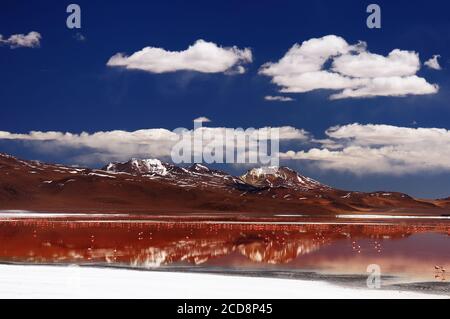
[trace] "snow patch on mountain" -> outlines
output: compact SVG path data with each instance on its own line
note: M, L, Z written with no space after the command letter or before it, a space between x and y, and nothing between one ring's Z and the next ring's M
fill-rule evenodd
M322 188L325 188L326 186L310 178L300 175L295 171L287 167L268 166L268 167L253 168L241 177L241 180L252 185L262 187L282 187L299 188L307 190Z
M133 159L132 161L132 165L141 171L143 167L144 168L144 172L148 173L152 173L164 176L168 174L168 170L167 169L161 161L156 159L147 159L139 160Z
M164 163L157 159L138 159L134 158L127 162L117 163L110 163L103 169L108 172L119 173L144 174L153 174L161 176L165 176L169 174L169 164Z

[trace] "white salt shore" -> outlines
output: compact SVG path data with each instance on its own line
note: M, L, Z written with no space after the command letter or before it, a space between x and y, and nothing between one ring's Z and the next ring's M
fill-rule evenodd
M60 299L73 298L146 298L167 299L171 298L190 299L198 298L203 299L228 298L266 298L270 299L287 298L398 298L442 298L443 296L424 294L413 292L389 290L345 288L321 281L293 280L289 279L230 276L210 274L146 271L123 269L65 266L4 265L0 265L0 298L12 299L17 298L56 298Z

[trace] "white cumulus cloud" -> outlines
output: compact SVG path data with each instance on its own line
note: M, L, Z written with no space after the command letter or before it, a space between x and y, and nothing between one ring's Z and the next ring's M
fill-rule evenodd
M152 47L146 47L128 56L122 53L118 53L110 58L106 65L113 67L122 67L128 69L141 70L153 73L163 73L180 71L185 70L206 73L224 73L231 74L235 73L240 74L245 72L243 64L252 62L252 51L248 48L240 49L235 46L231 47L222 47L212 42L208 42L203 40L198 40L184 51L169 51L162 48Z
M259 73L272 78L272 82L279 86L281 92L294 93L302 93L320 89L327 89L340 91L331 95L331 99L352 98L361 98L379 96L399 96L432 94L438 92L438 85L428 83L424 78L416 76L421 66L419 56L416 52L397 49L392 50L387 56L372 53L367 50L367 45L364 41L351 45L344 38L334 35L329 35L321 38L314 38L295 45L277 62L267 62L260 68Z
M438 58L442 57L439 55L433 55L433 57L426 61L424 64L428 67L435 70L441 70L442 68L439 63Z
M348 54L339 56L334 59L333 62L332 70L343 75L360 78L371 78L397 76L410 76L415 74L420 68L420 62L419 55L415 52L396 49L389 53L387 57L380 55L367 52L366 51L355 54Z
M196 134L200 134L202 143L210 146L232 136L249 136L254 133L269 139L307 141L310 135L304 130L288 126L281 127L262 127L249 132L243 129L237 130L221 127L202 127L195 130L182 129L172 131L160 128L126 131L118 130L101 132L76 134L67 132L47 131L48 132L34 131L24 134L18 134L0 130L0 140L19 141L26 141L24 147L34 147L37 151L51 154L60 150L69 149L81 155L71 159L78 164L90 164L100 162L106 162L118 160L126 160L132 157L144 157L169 158L175 144L181 140L183 136ZM236 151L245 151L244 148Z
M26 47L29 48L35 48L40 46L40 41L42 37L40 33L35 31L32 31L27 34L16 34L12 35L8 38L4 38L1 34L0 37L0 44L8 45L12 48Z
M294 151L289 151L282 154L282 158L294 160L306 160L321 169L329 170L346 171L359 174L379 173L383 174L398 175L421 172L444 171L450 171L450 163L448 159L450 155L450 130L435 128L412 128L387 125L375 125L371 124L365 125L355 123L349 125L333 127L326 131L327 139L318 142L322 145L308 150Z
M404 96L413 94L418 95L423 95L436 93L439 88L435 85L430 84L423 78L414 75L404 77L398 76L373 78L369 79L364 79L364 84L355 88L346 88L341 92L330 96L331 99L353 98L364 97L387 96Z

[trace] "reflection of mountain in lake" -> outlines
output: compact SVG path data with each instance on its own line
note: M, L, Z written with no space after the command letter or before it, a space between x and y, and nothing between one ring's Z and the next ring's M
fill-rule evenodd
M323 243L308 239L285 239L280 243L279 239L271 238L267 238L263 240L259 238L254 238L241 243L239 238L234 242L225 240L223 241L182 241L176 244L167 246L162 248L158 247L151 247L144 249L137 254L136 258L132 260L131 265L138 267L150 268L180 262L192 263L196 265L202 264L213 258L222 257L237 252L254 262L260 263L277 264L288 263L300 255L307 254L320 248Z
M2 244L0 251L0 260L7 262L57 263L81 263L112 264L148 268L178 264L186 264L199 265L223 258L239 259L244 256L248 263L278 265L287 264L319 251L324 247L343 241L357 242L367 240L379 242L405 238L415 234L434 232L450 234L450 225L444 224L425 226L403 225L348 225L318 224L293 225L219 224L156 222L87 221L83 222L69 221L49 221L23 220L17 221L0 222L0 240Z
M289 242L278 244L274 242L267 243L267 244L258 242L247 245L239 245L239 251L251 260L257 262L262 262L272 264L288 263L296 258L300 255L308 254L320 248L323 243L316 242L308 240Z

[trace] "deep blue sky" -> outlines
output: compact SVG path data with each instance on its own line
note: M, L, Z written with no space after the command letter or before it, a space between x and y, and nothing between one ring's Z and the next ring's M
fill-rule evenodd
M204 115L213 120L214 125L232 127L253 127L289 125L306 129L320 138L327 127L357 122L403 126L436 127L450 129L450 83L449 79L450 35L450 3L447 1L356 1L187 1L34 1L3 0L0 6L0 34L7 35L35 30L43 35L39 49L11 49L0 46L0 130L21 133L36 130L48 131L93 132L100 130L191 127L193 118ZM418 51L423 62L434 54L440 54L443 71L437 72L422 68L418 75L440 86L439 94L417 97L328 100L329 91L293 95L297 101L288 103L264 102L264 95L277 95L277 89L268 78L257 75L258 68L265 62L278 60L294 43L329 34L341 36L351 43L366 41L371 52L385 55L395 48ZM237 76L184 72L157 75L141 72L126 72L106 67L107 60L117 52L133 53L148 45L172 50L184 50L197 39L204 39L225 46L251 47L255 59L246 74ZM373 176L356 177L352 175L313 171L305 173L335 186L364 190L387 189L409 192L414 195L436 197L450 195L450 174L418 174L399 177ZM82 7L82 34L88 39L83 42L74 40L75 31L66 28L66 5L76 2ZM366 27L366 6L373 2L382 6L382 30L371 30ZM0 151L7 151L32 158L30 152L0 143Z

